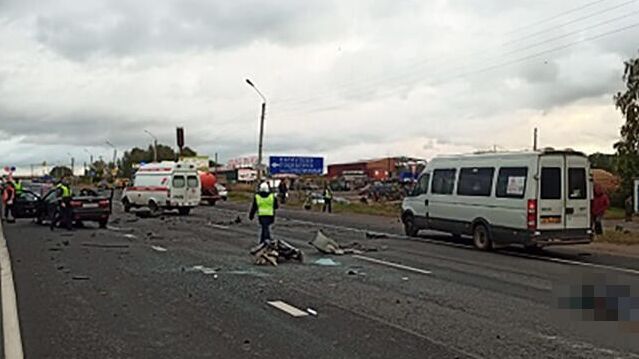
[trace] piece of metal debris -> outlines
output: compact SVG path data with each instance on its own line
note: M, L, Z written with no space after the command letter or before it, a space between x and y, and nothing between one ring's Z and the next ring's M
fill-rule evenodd
M269 265L277 266L279 262L290 260L296 260L302 262L303 260L303 252L285 241L281 240L273 240L261 244L251 249L250 252L255 258L255 264L260 265Z
M166 252L167 250L166 248L159 246L152 245L151 248L156 251L161 252Z
M82 275L76 275L71 278L74 280L89 280L90 278L88 276Z

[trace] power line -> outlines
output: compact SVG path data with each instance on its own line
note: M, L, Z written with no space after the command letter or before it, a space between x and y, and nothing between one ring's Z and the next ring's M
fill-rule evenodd
M598 16L602 14L610 12L631 4L636 2L639 0L630 0L612 7L606 8L572 20L567 22L562 23L543 30L532 33L509 41L504 43L503 45L506 46L517 42L523 40L560 28L578 22Z
M531 28L531 27L535 27L539 25L547 23L567 15L604 2L609 0L597 0L559 13L553 16L539 20L535 22L523 26L511 31L507 32L506 35L508 35L519 32L519 31Z
M286 105L291 106L301 105L323 99L333 97L340 89L359 88L364 88L379 84L383 84L389 81L401 80L406 78L415 76L416 67L420 68L430 62L433 63L434 58L430 58L423 61L421 61L413 65L408 65L406 70L402 71L398 74L379 76L377 78L360 81L353 81L333 87L308 98L295 100L291 97L282 101L275 101L272 103L276 106ZM478 56L482 57L488 54L493 50L497 50L504 46L497 46L491 49L478 51L467 54L463 57L471 57L475 58ZM633 0L615 6L611 8L607 8L596 14L598 15L608 12L637 1ZM594 17L592 14L573 21L568 22L572 24ZM438 63L449 63L451 59L442 58L432 64L433 66ZM546 43L542 41L535 44L536 47ZM519 49L523 51L527 49L522 47ZM520 51L511 51L508 53L515 53ZM601 26L601 23L594 26Z
M306 99L300 100L293 97L285 98L279 101L274 101L273 104L278 105L289 104L296 105L316 101L314 100L333 96L338 89L353 87L353 83L357 84L356 86L362 87L362 83L367 86L385 82L397 78L401 79L407 75L401 74L398 75L392 75L380 76L375 79L371 79L356 81L351 81L342 83ZM601 11L566 22L558 26L554 26L535 33L519 37L509 42L493 48L495 50L512 43L532 37L536 35L550 31L554 29L568 25L577 23L620 8L636 2L639 0L631 0L611 7L602 9ZM406 66L407 71L414 72L409 68L421 67L437 59L431 58L422 59ZM488 53L493 49L485 50L486 49L469 53L465 56L481 56ZM440 63L448 63L450 59L450 57L439 58L433 65Z
M491 71L497 69L515 64L551 53L563 50L585 42L596 40L608 36L635 28L639 27L639 23L634 23L634 24L609 31L581 39L576 41L551 48L539 52L496 64L472 71L461 72L447 77L446 80L440 80L428 83L431 86L441 84L453 79L471 76ZM345 106L336 104L329 106L322 106L309 109L308 108L304 109L304 113L308 113L319 112L343 108ZM290 116L296 113L296 109L292 111L285 111L284 113ZM398 92L394 89L393 91L387 92L386 95L391 95ZM279 118L287 118L285 117L279 116Z

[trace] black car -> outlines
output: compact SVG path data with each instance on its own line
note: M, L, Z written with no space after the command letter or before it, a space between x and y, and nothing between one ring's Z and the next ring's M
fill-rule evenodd
M113 191L100 192L90 189L82 189L78 196L73 196L71 200L72 214L73 221L77 224L87 221L94 221L99 223L100 228L106 228L107 223L112 210L112 203ZM51 190L42 197L30 191L23 191L21 195L14 201L13 213L15 218L34 218L37 223L42 223L52 218L61 199L56 190Z

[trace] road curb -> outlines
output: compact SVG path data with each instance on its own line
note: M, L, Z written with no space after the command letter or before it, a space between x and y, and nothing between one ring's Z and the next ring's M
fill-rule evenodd
M18 314L16 296L10 257L6 240L3 233L3 228L0 220L0 282L2 294L2 308L4 351L5 359L23 359L24 356L23 351Z

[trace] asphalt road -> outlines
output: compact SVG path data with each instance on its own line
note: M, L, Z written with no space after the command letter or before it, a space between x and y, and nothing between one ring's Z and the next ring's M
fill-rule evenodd
M22 221L4 228L11 256L25 356L29 358L227 358L250 357L285 358L562 358L639 358L639 333L629 334L619 322L588 322L575 319L568 311L556 309L556 289L593 276L639 289L639 272L635 274L636 260L563 249L531 257L522 251L480 252L468 248L466 241L452 242L447 236L429 233L414 241L400 237L401 226L396 220L376 217L328 215L282 210L273 231L275 236L289 241L305 251L305 263L284 263L277 267L254 266L247 250L257 242L257 224L246 221L246 206L226 204L218 207L199 207L188 218L170 214L155 218L141 218L117 211L107 231L93 227L67 232ZM361 256L323 256L308 245L319 229L342 244L356 242L378 250ZM305 311L310 308L318 314L296 318L266 303L278 299ZM366 230L393 234L388 238L366 239ZM339 265L321 266L313 263L320 258L330 258ZM238 215L243 222L233 223Z

